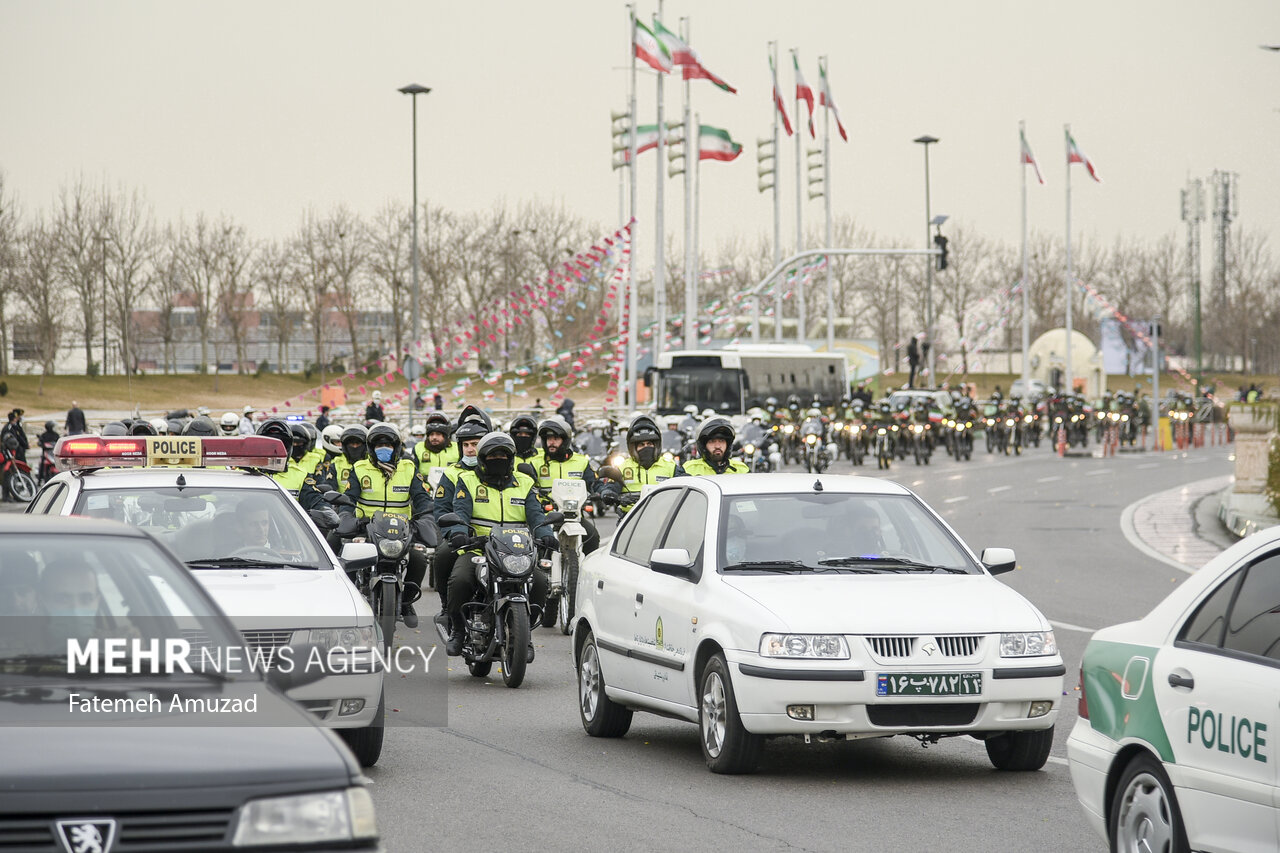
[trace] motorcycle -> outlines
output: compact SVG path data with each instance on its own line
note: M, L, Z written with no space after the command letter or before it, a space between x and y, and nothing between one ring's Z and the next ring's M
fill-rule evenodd
M466 547L483 546L483 553L471 557L476 569L477 584L472 599L462 605L464 632L462 654L471 676L487 677L495 660L501 661L503 680L507 687L518 688L523 682L528 664L532 658L530 638L533 619L541 619L541 610L530 603L533 573L537 562L537 549L526 525L521 524L494 524L487 537L473 537ZM446 527L463 525L463 520L457 515L449 512L438 521ZM562 512L551 512L546 517L546 523L556 525L565 521ZM445 626L435 622L442 643L448 641Z
M563 478L554 480L550 494L550 501L564 520L557 527L556 531L560 549L544 556L550 575L550 587L547 606L541 616L540 625L551 628L559 621L562 634L568 635L576 608L577 578L583 555L583 544L587 529L581 523L587 500L587 487L585 481L578 479Z
M41 457L38 470L38 481L40 485L45 484L58 473L58 468L53 453L56 442L48 442L42 441L39 443L41 451Z
M928 465L930 460L931 450L929 444L925 425L918 423L912 423L907 426L909 440L914 460L917 465L923 464Z
M895 438L899 428L896 423L890 425L882 424L875 426L874 447L874 454L877 459L879 469L889 469L895 454Z
M36 485L27 462L21 458L18 448L17 440L7 435L2 448L2 464L0 464L0 479L6 499L27 504L35 497Z

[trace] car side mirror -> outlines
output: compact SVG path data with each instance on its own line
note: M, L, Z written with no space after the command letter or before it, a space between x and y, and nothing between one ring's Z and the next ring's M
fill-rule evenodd
M664 548L654 550L650 556L650 566L653 571L663 574L691 581L696 580L696 570L693 559L685 548Z
M377 545L371 543L346 543L341 550L340 559L345 570L351 572L372 568L376 565L378 557Z
M1013 571L1017 566L1015 553L1012 549L993 547L984 549L981 556L981 562L991 575L995 575Z

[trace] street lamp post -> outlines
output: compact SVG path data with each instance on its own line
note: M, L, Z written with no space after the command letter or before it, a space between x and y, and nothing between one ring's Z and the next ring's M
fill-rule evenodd
M411 346L407 349L412 352L420 338L419 326L420 318L419 262L417 221L418 199L416 95L429 93L432 89L416 84L410 84L397 89L401 93L410 95L412 106L412 172L411 249L412 282L411 313ZM411 431L414 423L414 411L415 395L412 385L420 371L415 369L409 372L415 374L409 381L408 425ZM415 351L413 358L418 358Z
M930 258L926 264L925 340L929 347L927 362L930 383L936 387L936 343L934 339L933 326L934 325L932 296L934 260ZM931 211L929 165L929 145L939 142L938 138L926 134L913 140L924 147L925 200L926 214L926 250L932 246L930 228L932 221Z

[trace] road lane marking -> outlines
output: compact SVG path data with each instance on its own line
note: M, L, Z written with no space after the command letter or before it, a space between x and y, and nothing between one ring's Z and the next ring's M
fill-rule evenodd
M1056 628L1087 633L1093 633L1097 630L1093 628L1088 628L1068 623L1050 619L1050 624Z
M1108 474L1112 473L1111 469L1097 469L1097 470L1086 472L1085 476L1095 476Z
M948 504L963 501L968 499L968 496L955 496L950 498L945 499L944 502Z
M1062 476L1059 475L1049 476L1049 477L1040 478L1036 481L1040 483L1045 483L1057 481L1062 479Z
M1135 466L1137 470L1148 469L1152 468L1159 467L1159 463L1151 463L1146 463Z
M993 494L1014 488L1010 485L1003 485L988 489L988 493Z
M964 478L962 474L956 474L947 478L952 481Z

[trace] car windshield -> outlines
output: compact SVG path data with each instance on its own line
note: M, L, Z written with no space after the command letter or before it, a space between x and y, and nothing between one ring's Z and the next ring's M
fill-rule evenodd
M121 488L86 490L80 494L74 514L114 520L147 530L194 568L242 568L248 564L254 567L329 568L315 535L288 504L289 497L276 490L232 488L169 487L165 488Z
M730 496L724 497L720 538L720 565L723 571L821 571L861 573L950 573L981 574L981 570L955 538L918 499L910 495L876 495L827 492Z
M80 534L56 537L23 534L0 535L0 686L23 677L64 677L69 673L68 650L73 639L85 648L93 641L122 641L127 646L137 641L145 646L154 640L162 650L169 641L184 640L193 651L189 660L197 674L203 669L198 662L201 649L227 649L242 646L241 638L189 575L152 541L131 537ZM75 667L77 674L85 671L80 661ZM173 677L192 676L176 671Z

